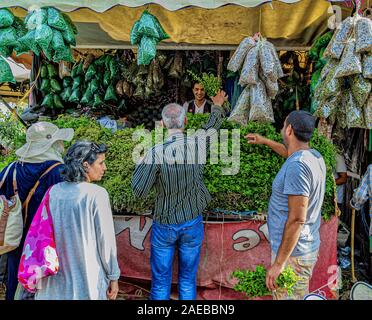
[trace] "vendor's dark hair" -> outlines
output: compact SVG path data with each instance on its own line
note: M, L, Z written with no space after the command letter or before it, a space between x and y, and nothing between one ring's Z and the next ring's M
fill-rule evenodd
M107 151L107 146L103 144L97 144L93 142L85 141L78 141L71 146L68 150L64 159L64 167L61 171L61 175L64 181L71 182L83 182L87 180L86 175L86 171L83 165L84 162L88 162L90 165L94 163L98 157L99 154L105 154Z
M192 84L191 88L194 89L195 85L198 84L202 85L204 87L202 83L200 81L194 80L190 83Z

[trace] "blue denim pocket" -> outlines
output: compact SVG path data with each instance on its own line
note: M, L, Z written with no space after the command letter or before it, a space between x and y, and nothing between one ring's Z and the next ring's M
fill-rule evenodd
M183 228L180 232L179 239L179 244L183 246L192 247L197 247L201 245L204 237L204 226L202 222L202 221L198 222L198 223L188 227Z
M162 247L172 246L176 240L176 236L174 231L169 227L161 224L153 223L152 227L151 236L151 243L153 246Z

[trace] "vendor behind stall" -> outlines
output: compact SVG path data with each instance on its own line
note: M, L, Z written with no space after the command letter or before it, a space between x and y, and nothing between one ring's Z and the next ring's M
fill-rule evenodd
M194 99L190 101L184 103L183 107L184 107L185 111L193 114L206 113L210 113L211 109L212 103L206 99L206 95L205 90L202 84L197 82L193 82L192 88L194 96Z

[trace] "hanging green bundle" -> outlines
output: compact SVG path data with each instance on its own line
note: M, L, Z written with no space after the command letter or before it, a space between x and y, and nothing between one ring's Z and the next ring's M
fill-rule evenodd
M0 83L5 82L10 82L14 83L16 82L13 75L10 67L6 60L4 58L0 57Z

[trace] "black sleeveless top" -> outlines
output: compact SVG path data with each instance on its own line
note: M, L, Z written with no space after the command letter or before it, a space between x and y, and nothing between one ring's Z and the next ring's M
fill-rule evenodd
M190 102L189 100L187 112L194 114L195 114L195 105L194 100L191 100ZM211 113L211 111L212 103L207 100L206 99L206 104L205 102L203 113Z

